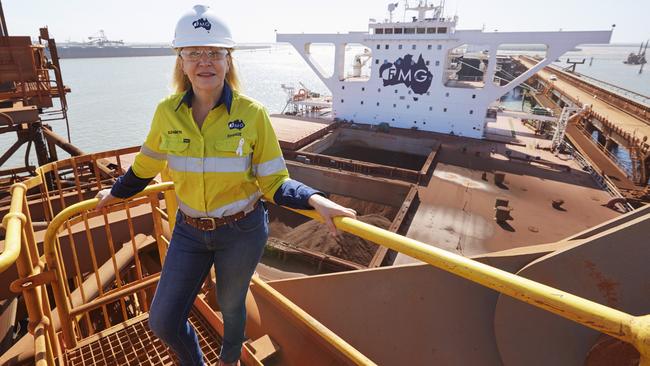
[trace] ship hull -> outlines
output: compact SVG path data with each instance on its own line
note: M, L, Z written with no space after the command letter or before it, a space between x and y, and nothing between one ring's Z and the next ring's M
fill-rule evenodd
M84 58L95 58L118 57L135 57L158 56L169 56L174 55L173 49L166 47L57 47L59 58L63 59Z

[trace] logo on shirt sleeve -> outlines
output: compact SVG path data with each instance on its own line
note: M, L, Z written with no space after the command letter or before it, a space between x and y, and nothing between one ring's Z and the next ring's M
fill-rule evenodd
M236 120L228 123L228 126L230 130L235 129L240 130L244 128L245 126L244 122L240 120Z

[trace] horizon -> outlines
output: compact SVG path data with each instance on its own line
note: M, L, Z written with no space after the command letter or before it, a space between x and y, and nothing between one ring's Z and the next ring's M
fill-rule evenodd
M71 0L55 4L46 0L11 0L2 3L9 34L37 37L39 28L47 25L51 36L59 42L80 42L104 29L109 40L120 40L133 44L170 44L175 24L179 16L200 1L174 1L170 0L129 2L122 0L113 1L110 7L100 7L106 3L77 0ZM459 15L457 30L483 29L487 31L514 32L608 30L615 24L611 45L638 45L650 38L650 24L645 17L650 11L650 2L641 3L631 0L620 0L615 6L583 0L568 2L557 0L548 0L543 3L524 3L513 0L503 0L486 5L483 0L449 0L445 9L445 16ZM298 7L295 2L288 0L256 1L229 3L226 11L222 11L217 1L203 1L214 9L229 24L237 43L275 43L275 32L280 33L344 33L367 30L369 17L381 21L388 17L387 6L391 1L361 0L352 3L341 0L303 3ZM404 1L400 1L398 8L394 13L394 19L402 20L410 17L413 13L404 14ZM416 1L410 0L410 6L415 5Z

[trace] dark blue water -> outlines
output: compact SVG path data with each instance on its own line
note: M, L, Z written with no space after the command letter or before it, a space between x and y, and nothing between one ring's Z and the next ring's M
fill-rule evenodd
M619 145L615 145L610 151L615 157L618 161L618 164L627 174L630 178L632 175L632 165L630 157L630 151L624 147ZM598 132L594 131L591 135L593 141L604 149L604 145L601 144L598 140Z

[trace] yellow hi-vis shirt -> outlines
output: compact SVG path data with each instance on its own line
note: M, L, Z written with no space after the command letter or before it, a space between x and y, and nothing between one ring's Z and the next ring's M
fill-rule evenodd
M276 191L289 176L282 153L267 112L260 103L233 90L230 114L224 103L210 111L200 130L194 121L191 110L185 103L181 103L183 93L172 95L160 102L153 118L150 131L131 168L137 177L144 178L154 177L167 165L174 183L180 209L186 214L193 217L222 217L249 210L262 197L271 202Z

